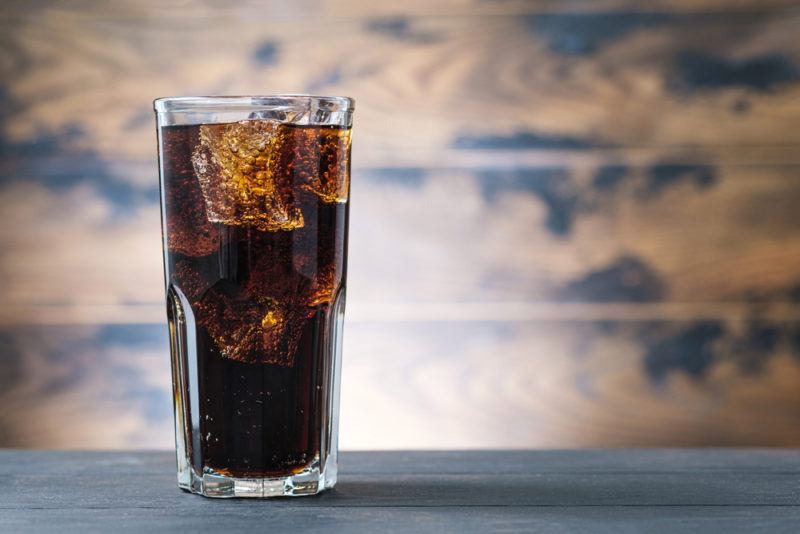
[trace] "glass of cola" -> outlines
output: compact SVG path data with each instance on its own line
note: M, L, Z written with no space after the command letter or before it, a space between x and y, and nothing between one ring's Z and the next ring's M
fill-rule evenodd
M342 330L346 290L352 98L299 95L161 98L155 101L158 135L163 247L174 400L179 488L210 497L260 497L310 495L335 486L337 475L337 439Z

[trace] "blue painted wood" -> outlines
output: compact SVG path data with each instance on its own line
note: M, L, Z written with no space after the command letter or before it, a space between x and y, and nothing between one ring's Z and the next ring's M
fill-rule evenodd
M56 452L0 451L0 532L45 532L57 525L59 532L144 531L174 532L259 531L399 532L576 531L609 532L629 531L668 532L790 532L800 519L800 450L683 450L496 451L343 453L341 482L334 491L312 498L259 501L234 500L216 501L184 493L175 487L173 454L168 452Z

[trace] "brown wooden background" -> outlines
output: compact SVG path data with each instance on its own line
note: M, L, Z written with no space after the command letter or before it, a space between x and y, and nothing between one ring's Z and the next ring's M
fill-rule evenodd
M169 447L172 439L167 348L164 320L152 98L171 95L306 92L356 97L352 197L351 264L342 407L342 445L347 448L566 447L636 445L800 445L800 128L800 3L780 0L524 1L513 0L216 2L110 4L91 0L60 3L6 2L0 8L0 343L0 447Z

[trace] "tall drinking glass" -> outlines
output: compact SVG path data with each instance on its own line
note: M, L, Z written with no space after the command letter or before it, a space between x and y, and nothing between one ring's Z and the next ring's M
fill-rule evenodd
M339 385L347 258L350 143L353 103L348 97L282 96L161 98L155 101L158 130L162 223L168 324L170 333L179 488L211 497L262 497L315 494L336 484Z

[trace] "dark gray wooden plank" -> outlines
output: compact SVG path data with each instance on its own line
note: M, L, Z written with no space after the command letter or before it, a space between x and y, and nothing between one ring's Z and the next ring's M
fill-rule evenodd
M580 451L569 452L518 452L513 463L502 458L516 454L503 452L450 454L424 453L397 453L406 461L394 462L391 453L344 453L343 474L336 491L311 499L293 500L291 506L303 507L446 506L639 506L657 505L726 506L799 505L797 453L772 454L754 451L750 460L743 461L746 451L733 452L728 463L726 451L707 451L692 459L689 450L676 456L662 451L590 451L583 459ZM153 508L166 505L175 510L193 506L175 487L172 455L168 453L102 453L33 453L39 461L25 460L29 453L2 453L4 483L0 491L0 509L37 508L124 508L131 505ZM716 456L717 470L692 469L701 465L704 457ZM360 461L362 468L349 471L347 466Z
M286 505L295 508L385 507L578 506L800 506L797 474L729 474L725 473L635 474L608 474L422 475L343 475L335 491L310 499L297 499ZM166 506L176 511L192 512L196 505L176 488L173 474L167 472L159 475L139 475L134 473L115 477L84 476L20 475L7 478L1 491L0 510L12 510L116 508L124 509L132 505L147 508ZM50 488L43 495L42 488Z
M800 474L800 450L794 449L627 449L454 451L349 451L341 453L340 470L347 475L517 475L521 473L533 474L603 474L750 473ZM0 449L0 477L37 473L64 476L116 476L134 473L145 476L172 474L175 460L172 451L120 452L96 451L33 451Z
M799 452L794 450L708 450L502 451L343 453L341 484L334 491L313 498L270 501L210 500L180 492L175 486L173 454L169 452L48 452L0 451L0 532L45 532L57 524L60 532L142 531L146 530L208 532L239 529L306 530L339 532L406 531L469 532L506 531L689 532L716 530L790 532L800 519Z
M309 509L307 514L286 506L286 502L241 502L234 506L223 503L200 501L194 510L144 509L37 510L35 514L0 515L0 530L18 533L51 532L57 524L58 533L129 532L189 532L194 533L217 532L332 532L353 533L396 532L456 532L460 533L515 532L559 533L564 532L620 533L694 533L702 532L751 533L756 532L795 533L800 519L800 510L795 507L562 507L528 508L500 507L466 508L462 507L440 508L343 508Z

